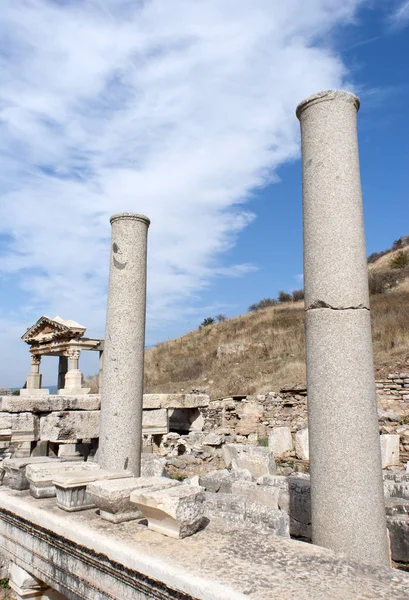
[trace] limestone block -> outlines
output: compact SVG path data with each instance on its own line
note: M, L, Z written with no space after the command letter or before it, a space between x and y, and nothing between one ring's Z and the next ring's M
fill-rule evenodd
M6 429L4 429L0 430L0 441L8 442L11 441L12 433L12 429L10 428Z
M399 466L399 435L391 434L381 434L380 437L381 450L382 464L382 468L385 468L389 466Z
M16 413L23 412L45 413L47 412L69 410L96 411L100 409L100 395L96 394L90 395L69 396L51 395L43 397L33 397L11 396L0 398L0 410Z
M97 480L129 478L133 476L132 472L119 470L115 471L96 469L88 472L80 471L74 471L70 473L64 473L54 476L53 483L56 489L57 502L57 506L62 509L69 512L75 512L95 507L93 500L87 492L87 485Z
M242 496L237 496L230 493L221 493L205 492L205 516L212 518L212 517L236 523L243 523L245 519L246 502L246 498Z
M61 462L61 459L48 457L28 457L26 458L14 458L6 459L3 464L5 471L5 475L7 478L7 484L10 488L19 490L29 489L29 483L26 477L26 469L27 465L32 464L52 463Z
M147 454L143 453L141 456L141 477L166 477L166 459L156 456L152 454Z
M63 443L59 445L58 450L58 457L77 457L81 456L80 452L78 449L79 444L71 443Z
M175 538L183 538L194 534L201 526L204 514L204 507L205 497L201 487L183 485L152 492L145 490L131 492L131 502L135 503L138 508L148 520L148 527L154 531Z
M204 437L203 441L203 445L214 446L221 446L224 440L224 436L217 434L214 433L210 433Z
M200 477L199 482L201 486L205 488L205 490L214 493L218 492L223 481L225 479L230 475L228 469L223 469L219 470L215 470L211 471Z
M30 493L36 499L52 497L56 497L56 490L53 481L56 475L77 472L98 470L99 466L95 463L91 462L84 462L70 461L68 462L58 462L57 464L49 463L35 464L27 465L25 475L29 483Z
M274 509L249 500L245 496L233 494L205 492L205 515L210 518L215 518L235 523L245 523L248 529L281 536L289 538L289 516L283 511Z
M143 419L142 421L143 433L158 434L166 434L169 428L168 423L168 413L166 409L152 409L150 410L143 410Z
M119 523L144 517L130 500L131 493L135 491L144 491L149 490L149 492L182 485L179 481L169 479L162 477L143 477L133 478L96 481L87 486L87 492L92 499L95 505L99 510L100 517L114 523Z
M244 481L252 481L252 477L250 471L246 469L239 469L237 468L230 472L228 476L223 478L221 481L219 489L220 493L226 494L227 493L231 493L232 489L232 486L234 482L239 480Z
M272 454L268 448L250 445L236 444L225 444L223 447L223 455L226 467L229 468L233 463L239 468L248 469L253 477L256 478L268 473L273 474L275 473L275 462Z
M39 438L39 417L29 412L28 412L13 414L12 417L12 441L37 441Z
M409 520L407 515L398 515L396 516L387 516L387 525L389 533L392 560L399 562L409 562Z
M10 585L20 598L33 598L40 597L42 590L46 587L42 582L12 561L11 560L9 568L9 575Z
M279 509L278 502L279 490L278 488L266 485L259 485L255 482L243 481L238 480L232 483L232 494L235 494L244 496L250 501L267 506L275 510Z
M308 428L303 428L305 429L298 430L295 435L295 450L297 458L304 460L309 460L309 439Z
M165 408L174 409L178 408L185 409L199 408L208 406L210 402L209 396L205 394L144 394L143 399L143 408L148 409Z
M0 412L0 431L6 429L11 429L12 423L12 415L11 415L7 412ZM7 397L3 399L7 401ZM3 401L2 397L0 400Z
M257 432L258 425L263 412L263 408L260 404L256 403L251 403L245 404L240 408L240 419L236 427L236 433L239 435L248 435Z
M274 534L281 537L288 538L290 537L290 523L288 514L281 510L274 509L256 502L246 501L246 508L245 519L246 525L251 525L253 529Z
M26 387L28 388L24 388L20 389L20 396L35 397L41 397L49 395L49 389L43 388L38 388L32 387L34 388ZM30 374L27 379L28 380L30 376Z
M272 430L269 435L269 448L275 458L283 458L289 456L293 449L293 445L292 436L290 428L286 427L279 427Z
M100 415L100 411L66 411L62 412L53 412L46 416L40 418L40 436L41 440L56 441L66 441L87 438L89 439L98 438L99 434Z

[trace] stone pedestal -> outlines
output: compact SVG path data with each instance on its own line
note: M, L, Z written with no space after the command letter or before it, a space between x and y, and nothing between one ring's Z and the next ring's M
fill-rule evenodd
M101 424L99 444L99 463L103 469L130 469L136 477L140 475L140 462L142 443L142 408L146 299L146 269L148 218L141 215L125 213L111 217L112 241L103 369L101 404Z
M304 264L306 322L306 341L313 542L375 564L389 564L374 377L367 274L356 125L356 115L360 100L353 94L341 91L325 91L309 98L298 106L297 115L301 124L303 176Z
M69 362L69 369L67 373L66 371L65 378L64 389L61 389L57 392L61 395L69 395L86 394L90 392L90 388L82 388L82 379L83 375L79 367L80 349L73 349L68 352Z

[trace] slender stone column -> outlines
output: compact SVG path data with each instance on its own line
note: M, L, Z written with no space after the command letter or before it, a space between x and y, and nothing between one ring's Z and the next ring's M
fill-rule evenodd
M389 564L374 375L366 256L364 234L356 122L359 99L353 94L342 91L325 91L310 97L298 106L297 115L301 124L303 181L304 257L307 371L313 542L376 564Z
M99 464L105 469L130 469L136 476L140 476L140 462L142 442L142 412L146 300L146 276L147 234L150 221L147 217L136 214L125 213L111 216L112 232L112 240L103 369L101 407L101 422L99 444Z
M58 383L58 389L63 389L65 385L65 377L68 370L68 360L67 356L60 356L59 359Z
M41 389L42 377L40 373L41 356L30 354L31 364L31 372L27 378L27 389Z

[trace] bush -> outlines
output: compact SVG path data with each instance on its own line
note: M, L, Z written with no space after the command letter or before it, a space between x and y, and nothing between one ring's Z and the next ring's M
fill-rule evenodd
M299 301L304 299L304 290L302 289L298 290L294 290L292 293L292 297L293 301Z
M386 251L376 252L375 252L371 254L367 257L367 262L368 264L376 262L377 260L386 254L390 253L392 251L388 250L384 250Z
M200 329L207 326L211 325L215 323L215 319L211 317L208 317L204 319L200 325L199 328Z
M273 298L265 298L263 299L257 303L253 304L248 308L249 312L255 312L259 310L261 310L265 308L277 305L277 300Z
M390 262L390 264L391 268L396 269L402 269L409 265L409 258L408 253L407 255L405 251L401 250L395 254L392 258Z
M279 293L278 300L280 303L284 303L292 301L292 295L283 291L280 291Z
M215 318L217 322L225 322L227 320L227 316L223 314L217 314Z
M369 275L368 283L370 295L381 294L391 289L397 285L398 281L396 277L396 274L391 271L388 271L380 273L373 273Z

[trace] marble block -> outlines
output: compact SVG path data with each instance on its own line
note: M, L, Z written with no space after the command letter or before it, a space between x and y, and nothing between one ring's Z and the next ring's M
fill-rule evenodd
M50 463L28 465L26 469L26 477L29 483L30 489L30 493L35 499L54 497L56 496L56 489L52 481L56 475L75 472L90 471L99 470L99 464L92 462L82 462L70 461L56 464L48 464Z
M162 477L142 477L136 478L133 477L125 479L95 481L87 486L87 492L94 502L95 505L99 510L100 517L114 523L119 523L139 518L143 518L143 514L130 500L131 493L138 490L145 490L154 491L177 486L182 484L178 481Z
M29 489L29 483L26 477L26 467L31 464L52 463L61 462L61 459L52 457L27 457L25 458L12 458L4 460L5 475L7 478L7 484L11 489L22 490Z
M87 473L79 471L74 471L70 473L61 474L54 477L53 482L56 489L57 503L58 507L69 512L80 511L95 507L93 500L87 492L87 485L97 480L108 479L118 479L131 477L134 475L129 471L123 471L121 470L113 471L98 469Z
M183 484L182 485L156 491L144 490L137 490L131 493L131 500L148 520L149 529L173 538L179 539L192 535L200 528L204 516L205 496L202 488Z

